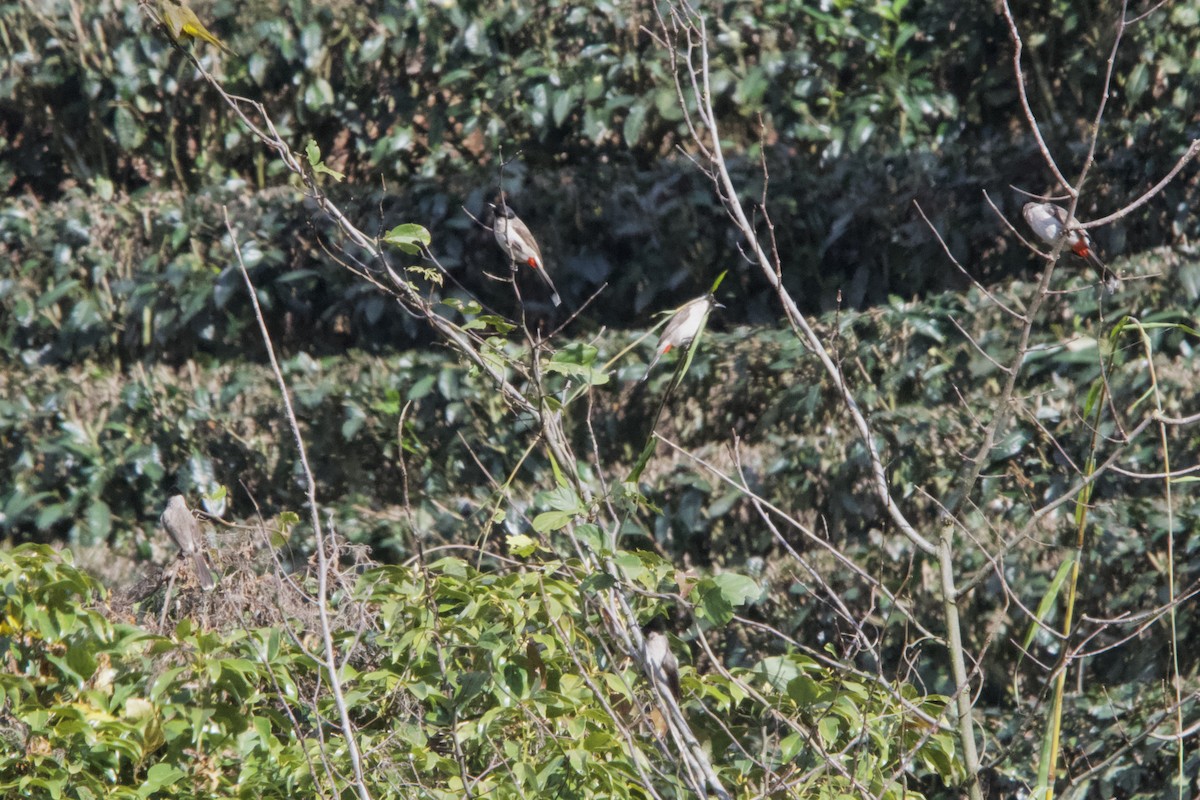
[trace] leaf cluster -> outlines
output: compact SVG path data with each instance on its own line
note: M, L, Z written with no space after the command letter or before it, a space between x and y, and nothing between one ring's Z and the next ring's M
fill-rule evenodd
M349 771L334 708L321 678L319 660L308 648L315 634L300 627L244 629L233 615L218 629L204 630L185 617L159 634L153 600L129 617L106 609L106 592L62 556L45 547L25 546L0 555L0 584L4 585L0 731L8 745L0 751L0 789L26 796L205 798L241 794L272 798L313 793L318 770ZM447 558L423 568L382 567L362 574L356 598L341 596L338 605L359 607L366 627L334 631L338 645L350 656L343 669L345 696L366 754L369 787L374 797L461 797L468 774L474 791L502 798L559 792L581 797L645 797L639 785L649 771L661 792L679 789L678 765L665 760L643 709L648 690L636 663L611 657L598 634L599 612L578 582L579 565L552 561L521 571L480 572L459 559ZM954 747L944 734L925 738L910 708L937 715L944 700L901 687L906 707L881 682L845 680L805 657L783 652L736 676L700 673L685 662L683 676L688 705L708 704L722 715L722 724L705 727L715 753L725 752L724 735L757 733L774 771L806 775L802 785L808 796L832 796L857 781L899 798L898 771L953 778ZM756 786L770 777L733 756L721 758L729 779ZM800 701L812 720L783 737L768 734ZM670 564L644 555L641 581L663 588ZM898 764L900 745L916 748L918 765ZM872 757L861 760L856 748L870 740ZM813 747L837 754L827 762L809 752Z
M576 299L608 279L613 289L594 309L604 323L624 322L675 301L742 260L719 210L688 164L664 157L686 138L665 57L649 37L654 17L644 5L542 3L538 7L268 2L246 9L218 0L200 9L244 58L220 62L226 81L280 110L281 133L298 148L315 139L327 169L348 176L338 195L356 201L363 216L381 213L380 233L399 222L419 222L439 235L439 257L474 289L488 291L478 272L497 265L486 237L459 210L464 203L476 216L495 188L498 161L521 154L504 179ZM995 57L1008 46L1001 19L954 4L897 0L746 4L729 1L712 9L719 49L711 78L724 129L744 156L733 160L736 181L750 201L759 199L759 154L769 167L777 241L789 286L809 310L831 308L838 292L854 307L963 284L911 207L918 200L955 255L976 274L997 275L1028 269L1026 254L1013 246L980 194L1013 184L1034 193L1048 190L1031 139L1015 136L1015 88ZM217 108L186 62L135 5L98 0L81 5L78 17L21 3L4 10L5 99L0 101L0 186L49 202L78 190L150 221L183 205L172 190L191 196L225 185L217 204L276 186L278 168ZM1118 91L1099 148L1098 181L1079 213L1083 219L1106 213L1164 173L1177 155L1194 108L1194 12L1183 6L1130 31L1134 45L1117 54ZM1027 15L1030 97L1052 143L1065 149L1094 115L1099 74L1092 66L1111 36L1102 16L1058 0ZM311 275L320 246L307 231L267 215L260 242L273 281L291 282L300 322L351 334L359 345L395 340L382 311L347 283L326 284ZM1106 253L1126 252L1195 235L1193 186L1180 180L1155 204L1097 234ZM159 257L135 262L148 273L202 274L213 216L200 208L175 225L169 248L152 228L132 244ZM99 214L73 211L60 229L14 243L38 268L29 278L49 287L55 258L72 261ZM762 321L769 311L765 290L742 265L736 278L746 319ZM85 322L125 319L99 297ZM996 197L1002 212L1015 219L1022 197ZM203 298L182 297L186 308L214 317ZM124 271L139 294L154 294L144 277ZM269 243L298 239L306 244L277 254Z

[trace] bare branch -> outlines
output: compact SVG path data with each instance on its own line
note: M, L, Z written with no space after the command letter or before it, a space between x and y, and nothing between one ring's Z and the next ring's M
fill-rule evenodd
M1030 129L1046 164L1061 186L1066 187L1074 199L1077 194L1060 170L1043 137L1036 117L1029 103L1021 63L1021 56L1023 48L1023 42L1008 1L1003 0L1002 8L1013 45L1012 61L1020 102Z
M341 671L336 652L328 609L330 564L328 560L326 539L321 522L316 492L316 482L309 464L306 449L287 386L275 354L270 335L257 298L257 293L245 265L236 233L229 220L227 208L222 207L224 223L253 307L261 335L281 396L286 417L294 439L305 480L307 502L316 544L315 550L318 561L318 580L317 605L325 654L322 662L340 717L343 736L354 771L354 787L361 800L371 800L366 785L354 726L350 718L341 683Z

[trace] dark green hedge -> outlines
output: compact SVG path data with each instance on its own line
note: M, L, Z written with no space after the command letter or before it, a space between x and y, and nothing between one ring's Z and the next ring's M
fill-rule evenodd
M13 365L0 404L0 440L13 457L0 464L5 528L20 539L126 543L137 531L150 529L168 492L231 487L234 515L249 513L248 492L266 513L304 504L291 437L284 428L274 383L265 368L241 363L213 366L190 360L176 367L92 363L65 370ZM506 531L528 531L528 519L550 507L553 479L539 450L523 461L529 432L481 379L439 349L386 357L354 353L316 359L302 354L285 362L323 499L333 507L339 530L389 560L410 555L402 507L405 465L418 530L432 541L469 541ZM909 549L891 530L869 490L860 446L809 353L789 333L710 333L659 431L731 470L725 443L732 432L740 436L746 477L753 488L886 574L904 565L891 561ZM1002 377L996 366L957 333L950 318L965 326L992 358L1004 358L1003 315L974 293L827 318L825 336L840 335L835 348L873 421L885 434L884 451L895 486L947 486L979 429L959 399L981 408ZM1100 373L1096 348L1087 344L1127 311L1147 322L1188 322L1193 312L1170 304L1195 266L1160 257L1141 268L1157 276L1127 283L1116 296L1105 295L1101 322L1096 289L1062 272L1064 289L1037 338L1047 346L1030 356L1021 384L1036 390L1021 401L1023 412L986 467L978 521L987 532L987 503L1002 504L1012 524L1023 522L1022 508L1054 497L1066 488L1062 458L1083 459L1092 437L1079 416ZM743 569L780 548L739 494L662 446L641 480L648 499L662 511L629 522L629 543L659 547L679 561ZM574 446L587 453L594 433L602 462L618 474L637 457L669 370L636 385L650 343L642 343L597 391L590 431L580 404L570 414ZM1106 540L1105 549L1137 557L1162 536L1161 484L1108 474L1097 485L1092 516ZM1197 371L1190 338L1174 327L1150 329L1168 414L1191 411ZM1108 377L1116 408L1129 408L1150 386L1139 346L1126 334ZM1154 471L1160 462L1156 437L1145 435L1122 461L1128 468ZM1191 430L1180 430L1172 438L1172 464L1191 464L1200 456L1200 444ZM1124 570L1120 560L1096 563L1092 589L1105 597ZM502 481L520 463L501 505L507 515L493 532L491 480ZM909 509L924 526L935 526L936 510L925 497L911 496ZM596 340L603 362L629 343L624 335ZM1178 494L1176 514L1195 519L1194 498ZM1061 452L1039 431L1033 419L1059 439ZM399 431L401 408L414 402ZM1027 552L1033 572L1040 550Z
M495 249L459 206L478 214L499 183L499 155L518 159L503 172L518 208L538 233L572 305L606 281L611 286L586 315L589 324L642 325L646 314L697 292L730 267L734 319L763 322L773 309L763 281L748 268L704 178L671 152L682 132L663 54L643 28L656 25L643 5L327 4L268 2L247 7L221 0L197 7L245 58L222 61L199 49L234 91L262 100L295 148L315 137L330 164L350 176L335 194L367 231L417 221L434 231L434 251L469 288L494 301L498 289L480 273L500 267ZM39 292L65 291L67 325L52 337L6 295L3 310L17 312L6 341L55 351L118 341L122 358L168 347L175 360L224 340L225 309L219 272L229 259L214 211L226 202L261 243L260 281L279 312L325 341L371 349L416 338L421 332L387 316L383 302L327 266L318 242L325 229L280 188L280 169L245 133L136 5L98 0L83 6L82 36L67 15L35 14L25 5L0 8L6 30L0 99L0 187L29 199L3 218L0 239ZM786 279L808 309L864 305L964 284L912 207L917 200L972 274L992 276L1035 268L981 199L986 189L1014 220L1021 200L1008 185L1042 192L1050 180L1021 124L1001 18L954 3L727 3L714 14L714 84L737 179L749 200L759 199L759 110L765 127L772 213ZM1182 6L1131 28L1115 68L1116 84L1082 218L1109 212L1163 175L1189 141L1198 28ZM1061 0L1021 9L1032 102L1068 172L1077 167L1112 34L1111 11ZM1107 252L1130 252L1196 235L1192 183L1180 180L1150 205L1097 236ZM162 275L169 276L187 323L146 331Z

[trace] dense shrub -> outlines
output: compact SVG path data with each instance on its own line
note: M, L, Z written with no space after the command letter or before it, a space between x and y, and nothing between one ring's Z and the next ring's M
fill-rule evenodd
M409 741L404 777L434 794L462 795L428 727L451 730L472 773L545 756L547 771L496 777L495 795L567 792L601 784L634 762L575 675L629 683L634 673L607 655L589 596L606 580L546 549L590 513L531 434L537 427L376 290L331 264L338 235L136 5L99 0L82 6L21 4L0 9L0 183L9 198L0 220L0 347L10 357L0 380L0 524L12 538L142 550L167 493L229 486L236 519L303 507L301 482L221 216L227 206L285 364L332 527L389 562L416 556L416 544L457 549L483 542L479 568L448 559L425 573L398 566L374 574L371 668L356 688L367 743ZM636 357L597 374L654 312L698 293L726 269L726 305L657 430L687 453L662 445L638 481L606 487L603 500L622 507L620 579L692 616L697 658L694 706L713 753L727 755L732 736L770 754L719 765L731 785L757 786L759 767L830 768L807 744L830 746L875 788L915 729L876 689L952 691L940 630L913 630L944 611L926 559L898 534L869 484L868 459L825 375L794 336L768 332L776 302L744 259L706 179L672 148L690 150L650 6L300 3L196 4L245 59L195 49L232 89L262 102L297 150L311 137L347 180L329 192L368 232L415 220L431 229L449 295L475 294L500 315L515 315L491 234L473 220L502 185L537 233L571 308L608 286L550 346L562 357L537 402L564 403L583 374L598 387L566 413L585 481L616 480L642 449L668 375L634 386ZM821 331L881 441L887 480L922 531L940 530L938 507L967 463L1013 354L1012 322L969 283L1042 268L1011 240L982 193L1015 221L1023 190L1051 189L1017 104L1001 18L953 3L834 1L712 5L713 85L736 184L749 200L767 193L784 284L808 310L829 309ZM1027 717L1063 647L1092 647L1067 699L1064 760L1080 795L1148 797L1196 765L1149 735L1173 701L1160 686L1194 687L1193 619L1167 605L1195 584L1196 508L1187 471L1168 481L1154 475L1200 457L1193 425L1139 437L1076 505L1065 504L1017 542L1011 536L1121 442L1127 419L1160 402L1166 415L1192 413L1198 266L1150 246L1195 238L1193 166L1151 203L1096 235L1130 280L1115 294L1095 289L1093 275L1060 270L1020 368L1011 421L979 467L982 479L959 518L967 652L988 656L968 683L997 752L987 777L999 794L1028 790L1036 734ZM71 770L148 791L184 783L174 765L145 766L165 743L147 706L119 707L128 693L165 685L210 719L166 708L170 762L202 768L210 785L268 795L306 790L308 727L333 716L327 704L288 724L255 687L278 675L255 661L265 650L313 686L312 660L287 650L277 627L225 638L185 623L151 645L170 658L219 654L181 684L153 683L146 630L86 609L97 585L43 550L8 557L8 677L0 733L16 741L0 773L7 787L59 786ZM1180 4L1128 29L1080 216L1110 212L1163 176L1193 135L1196 11ZM1116 11L1053 0L1020 10L1031 104L1068 172L1081 167ZM931 739L895 790L952 792L959 770L949 738ZM1075 634L1062 642L1029 621L1062 614L1059 593L1069 565L1082 563ZM542 668L513 632L543 643L566 622L588 631ZM798 524L772 530L744 493L704 465L738 476ZM728 675L771 687L770 701L749 709ZM448 674L420 639L440 612ZM1017 310L1037 291L1016 279L993 290ZM964 269L954 267L912 207L918 201ZM782 736L777 715L816 729L816 738ZM106 695L111 676L89 662L117 661L122 689ZM528 308L535 330L557 320L535 302ZM211 732L213 762L186 762ZM289 546L301 565L313 544L301 534ZM834 778L813 793L855 791ZM851 667L889 679L850 681ZM503 351L528 359L516 335Z
M435 231L435 253L475 291L493 293L480 271L498 266L494 248L459 208L479 213L502 179L540 235L570 299L578 303L604 280L611 285L588 315L607 324L631 324L734 267L738 318L762 322L771 311L764 285L748 271L708 189L686 162L668 156L684 131L662 53L650 36L657 24L649 6L543 4L535 6L261 3L245 10L222 0L201 8L245 59L226 59L218 69L235 90L263 100L296 148L312 136L351 183L341 194L370 231L413 220ZM902 2L723 4L711 20L718 43L713 79L727 134L745 155L734 158L740 186L756 200L759 140L771 175L770 208L786 277L809 309L864 305L964 284L911 206L919 200L951 249L974 274L1028 270L1028 260L981 197L985 189L1011 219L1023 199L1005 188L1050 189L1030 137L1011 135L1020 119L1012 76L998 56L1009 48L1001 18L950 4ZM304 227L295 197L261 192L278 184L277 167L250 139L137 6L100 0L83 7L82 27L103 32L106 47L79 32L62 7L43 15L11 6L0 107L0 184L41 201L72 196L58 223L26 233L9 217L2 239L23 258L27 280L70 293L59 273L110 214L144 222L111 258L137 257L113 303L90 297L79 315L114 326L144 313L146 300L122 303L123 295L153 295L152 274L187 275L223 259L213 209L255 193L250 219L259 229L269 292L303 324L366 348L395 338L379 302L319 267L319 232ZM1080 216L1104 214L1160 178L1186 145L1196 102L1189 78L1198 31L1185 7L1131 28L1115 69L1117 88L1098 149L1099 165ZM1050 145L1078 167L1080 134L1094 113L1102 71L1095 68L1112 37L1104 17L1063 0L1023 11L1032 99ZM1158 200L1097 236L1110 253L1194 237L1192 185L1180 180ZM221 302L187 281L182 304L200 318L220 315ZM138 326L129 326L124 347L138 351ZM518 159L501 173L498 156Z
M246 626L247 616L290 605L275 576L241 568L216 594L167 596L170 586L131 606L128 598L109 598L90 578L48 548L26 546L0 554L3 606L0 737L0 789L21 796L212 798L233 794L272 798L316 794L327 781L319 762L342 780L352 772L338 713L316 657L304 645L320 636L313 605L295 602L275 627ZM634 663L612 663L600 641L594 588L580 592L580 565L560 562L504 575L480 572L461 559L446 558L421 568L388 567L364 573L353 596L343 595L333 604L334 639L347 656L343 677L347 706L365 755L364 776L374 798L462 797L464 776L471 775L477 792L503 798L562 792L579 798L643 797L639 767L653 763L659 790L679 791L680 767L664 757L641 706L650 692ZM764 735L780 714L793 714L802 699L814 734L763 737L776 769L813 769L811 791L844 792L850 776L886 791L884 798L917 797L921 780L953 780L960 771L948 734L926 735L911 706L937 717L946 700L899 684L892 695L870 678L845 679L808 656L791 649L764 656L726 676L702 675L685 660L681 671L689 705L705 703L724 714L720 725L698 713L698 730L717 755L723 780L764 780L726 745L728 735ZM668 585L671 568L659 558L627 558L629 577L651 589ZM822 770L816 749L833 753L841 771ZM916 747L915 764L897 763L903 747ZM849 744L869 741L871 756L864 758ZM205 630L177 609L204 615ZM743 691L747 681L758 687L753 700ZM118 599L120 611L105 609L108 599ZM259 549L255 560L271 563Z

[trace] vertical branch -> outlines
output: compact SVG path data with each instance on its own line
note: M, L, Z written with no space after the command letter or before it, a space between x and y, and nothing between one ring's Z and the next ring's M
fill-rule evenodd
M706 24L703 15L684 0L670 9L671 24L658 12L659 30L651 34L670 52L673 65L684 63L700 129L708 134L706 144L687 110L688 104L679 77L675 77L677 94L696 144L709 163L702 167L714 183L727 213L746 241L763 275L781 302L793 331L809 345L832 380L868 454L874 490L898 530L918 549L938 561L947 630L946 642L951 659L958 713L958 734L963 748L970 800L982 800L972 707L972 695L962 640L959 601L953 574L953 553L948 528L937 545L917 531L894 500L873 431L838 366L783 284L743 207L725 160L712 97ZM686 38L687 56L680 60L672 31L681 31Z
M1175 580L1174 515L1171 467L1167 423L1162 419L1164 412L1162 397L1154 365L1152 345L1144 327L1136 320L1131 320L1137 327L1144 350L1155 404L1155 412L1163 461L1163 483L1166 508L1167 575L1168 591L1167 604L1169 608L1168 619L1170 635L1169 646L1170 655L1169 674L1172 678L1170 682L1175 695L1175 733L1180 737L1177 746L1178 793L1181 799L1185 782L1184 777L1185 750L1182 736L1183 724L1182 709L1183 701L1179 663L1177 617L1176 605L1177 589Z
M365 783L360 752L341 685L340 667L335 649L328 608L329 553L320 518L315 479L308 461L306 449L286 383L279 365L254 287L243 259L236 233L229 220L227 208L222 207L223 216L226 229L251 301L271 367L277 381L287 420L297 447L299 460L305 477L306 497L315 538L318 563L318 582L317 603L324 649L324 666L339 714L344 737L355 776L354 785L360 800L371 800Z
M1002 7L1013 46L1013 71L1026 121L1050 170L1069 195L1067 219L1074 219L1081 190L1094 163L1100 129L1104 119L1117 54L1128 24L1139 21L1144 17L1128 20L1128 0L1122 0L1116 31L1107 61L1100 97L1089 137L1087 152L1075 184L1068 182L1050 153L1027 97L1021 59L1023 41L1008 1L1004 0ZM1064 649L1063 659L1057 668L1047 729L1044 735L1038 790L1048 800L1053 797L1060 743L1067 654ZM1170 471L1165 429L1160 421L1168 509L1168 578L1171 630L1171 673L1178 677L1177 642L1173 601L1175 597ZM1071 637L1086 522L1087 503L1091 490L1090 482L1081 494L1082 511L1077 525L1076 548L1069 579L1069 588L1061 633L1064 638ZM1015 369L1002 394L1003 400L969 471L969 483L958 488L967 492L978 478L998 426L1009 413ZM1052 272L1065 242L1065 236L1060 236L1053 249L1038 293L1027 312L1014 367L1019 367L1027 349L1029 329L1048 288L1047 275ZM1088 226L1094 227L1127 214L1163 187L1196 152L1194 141L1192 146L1167 177L1141 198L1118 212ZM1102 407L1098 403L1093 431L1092 451L1088 460L1089 479L1095 476L1095 439ZM1143 331L1155 400L1159 401L1151 353ZM1180 699L1178 681L1174 681L1177 707ZM1179 769L1182 778L1183 754L1179 749ZM1177 716L1177 730L1182 728L1182 717ZM956 498L960 504L965 494ZM1161 403L1156 410L1161 415Z
M1002 9L1014 47L1012 59L1014 73L1017 78L1017 87L1019 99L1023 110L1039 149L1048 168L1052 172L1059 184L1070 191L1072 201L1077 200L1077 195L1066 178L1060 170L1043 136L1039 125L1030 105L1025 85L1021 60L1023 49L1023 42L1008 0L1004 0Z
M939 542L938 565L940 576L951 668L955 686L954 702L960 743L962 747L964 764L967 772L969 794L972 800L983 800L982 790L979 781L980 766L977 749L973 715L973 700L962 640L958 592L955 587L953 540L954 525L951 517L945 517Z

